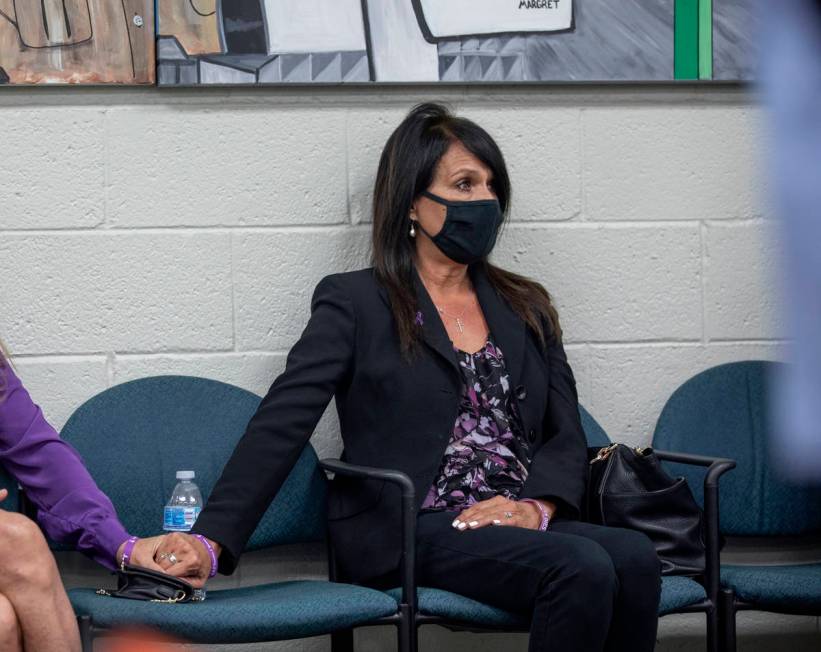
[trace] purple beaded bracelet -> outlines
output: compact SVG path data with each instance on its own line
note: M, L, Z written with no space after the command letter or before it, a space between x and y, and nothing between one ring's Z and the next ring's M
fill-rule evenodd
M121 560L121 565L124 566L129 563L131 554L136 543L139 537L136 536L132 536L126 541Z
M216 555L214 550L210 543L203 535L194 533L193 536L202 542L208 552L211 562L211 569L209 575L209 579L215 576L217 572L217 568L218 564Z
M541 519L539 527L539 531L546 531L550 520L550 517L545 507L538 501L534 499L526 498L519 501L520 502L529 502L535 504L539 510L541 514Z

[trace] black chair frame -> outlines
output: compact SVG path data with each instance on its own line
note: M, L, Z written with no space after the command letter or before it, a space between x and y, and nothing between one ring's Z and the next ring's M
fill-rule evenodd
M416 493L412 480L404 472L352 464L338 459L321 459L319 465L324 471L361 478L380 479L398 486L401 491L402 550L400 561L401 595L397 613L362 623L357 627L388 625L397 627L399 652L418 652L418 627L431 624L444 626L454 631L489 632L528 632L526 628L481 628L472 623L465 623L442 617L419 613L418 608L415 562L416 514ZM719 652L719 606L726 607L726 596L720 591L719 532L719 480L721 475L736 466L735 460L655 450L657 456L660 460L708 467L704 482L704 504L707 554L703 582L708 596L706 600L678 609L675 613L705 612L707 620L707 652ZM78 624L84 652L91 652L94 638L106 635L109 629L95 625L90 616L78 616ZM353 628L330 633L333 652L353 652ZM334 552L327 538L329 580L336 581L337 572ZM34 508L21 488L19 495L19 512L33 516ZM725 620L722 648L735 635L734 618ZM753 608L734 601L735 609ZM730 652L735 648L725 648Z
M810 616L821 616L821 612L817 610L783 607L771 605L761 605L744 601L738 598L732 588L721 587L719 607L720 613L720 619L723 624L722 633L722 652L735 652L737 648L736 615L738 611L757 611L787 615Z
M400 486L402 493L402 518L401 594L399 612L399 652L418 652L417 628L423 625L438 624L454 631L489 632L528 632L523 628L481 628L472 623L465 623L442 617L419 613L418 608L415 562L416 503L413 483L408 475L400 471L355 465L336 459L323 459L318 462L322 470L365 479L381 479ZM705 613L707 625L707 652L719 652L720 537L719 528L719 480L722 475L736 466L735 460L684 453L654 450L658 460L699 466L708 468L703 482L706 547L705 572L701 580L707 594L706 600L679 609L672 613ZM346 639L343 633L338 637L351 647L334 648L334 652L348 652L353 650L352 630ZM329 545L329 561L335 554Z

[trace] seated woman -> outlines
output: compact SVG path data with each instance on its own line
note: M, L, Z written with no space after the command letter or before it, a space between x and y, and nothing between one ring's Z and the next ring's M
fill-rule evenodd
M371 268L325 276L314 291L309 322L287 357L285 372L276 378L228 462L193 530L203 539L174 534L162 541L160 556L172 553L185 564L160 563L170 572L201 584L216 570L231 574L250 535L292 468L332 396L339 413L345 460L357 464L402 470L416 485L418 583L451 591L506 609L531 614L530 650L649 652L654 649L661 582L660 563L651 541L641 532L580 522L587 461L575 380L564 351L556 310L542 285L487 261L510 205L511 185L501 151L486 130L429 102L413 109L388 140L381 157L374 188ZM400 502L396 488L381 481L335 477L328 498L329 532L343 580L380 587L399 584ZM184 545L193 543L196 557L188 560Z
M120 522L110 501L98 488L88 473L78 453L64 441L48 423L14 372L7 356L0 346L0 465L19 482L38 511L37 520L52 540L72 545L109 569L117 567L126 553L132 563L162 570L152 559L161 538L138 539L129 536ZM75 617L59 575L56 563L38 525L22 514L0 509L0 649L4 652L26 651L37 652L71 652L80 650L79 633ZM8 490L0 489L0 501L7 499Z

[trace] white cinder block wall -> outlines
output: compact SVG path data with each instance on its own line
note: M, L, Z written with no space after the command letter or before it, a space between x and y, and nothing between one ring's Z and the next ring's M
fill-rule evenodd
M778 246L765 198L767 176L759 170L763 116L754 98L735 86L539 87L218 90L9 89L0 94L0 332L15 357L20 375L58 428L79 403L108 386L147 374L184 373L223 379L262 394L284 366L285 355L308 319L310 291L324 274L368 265L370 188L382 145L407 110L418 101L442 99L487 128L498 140L509 163L515 193L511 219L493 255L495 262L540 280L555 296L582 401L616 441L647 444L661 406L677 385L696 372L722 362L752 358L779 359L783 342L774 275ZM818 620L740 615L741 632L758 633L753 650L817 640ZM434 628L422 637L430 649L526 649L525 636L454 635ZM700 649L701 617L663 618L659 650ZM311 440L321 454L338 454L340 446L332 403ZM366 629L359 637L363 649L391 649L392 632ZM224 582L256 582L271 569L251 559L242 573ZM69 583L79 583L94 567L71 559L63 562ZM328 650L327 638L252 649ZM310 572L322 574L321 558L305 561ZM296 550L286 565L305 556Z

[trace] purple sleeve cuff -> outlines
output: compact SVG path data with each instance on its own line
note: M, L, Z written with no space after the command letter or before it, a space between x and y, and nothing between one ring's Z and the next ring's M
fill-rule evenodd
M62 543L69 543L98 563L111 570L117 570L116 556L118 549L130 536L116 517L111 517L101 521L93 522L76 522L67 520L59 515L49 511L39 510L38 515L38 522L53 540Z
M95 536L97 543L91 556L101 564L112 570L117 568L116 556L119 548L125 541L129 539L129 535L117 518L113 518L103 523L99 524L95 530Z

